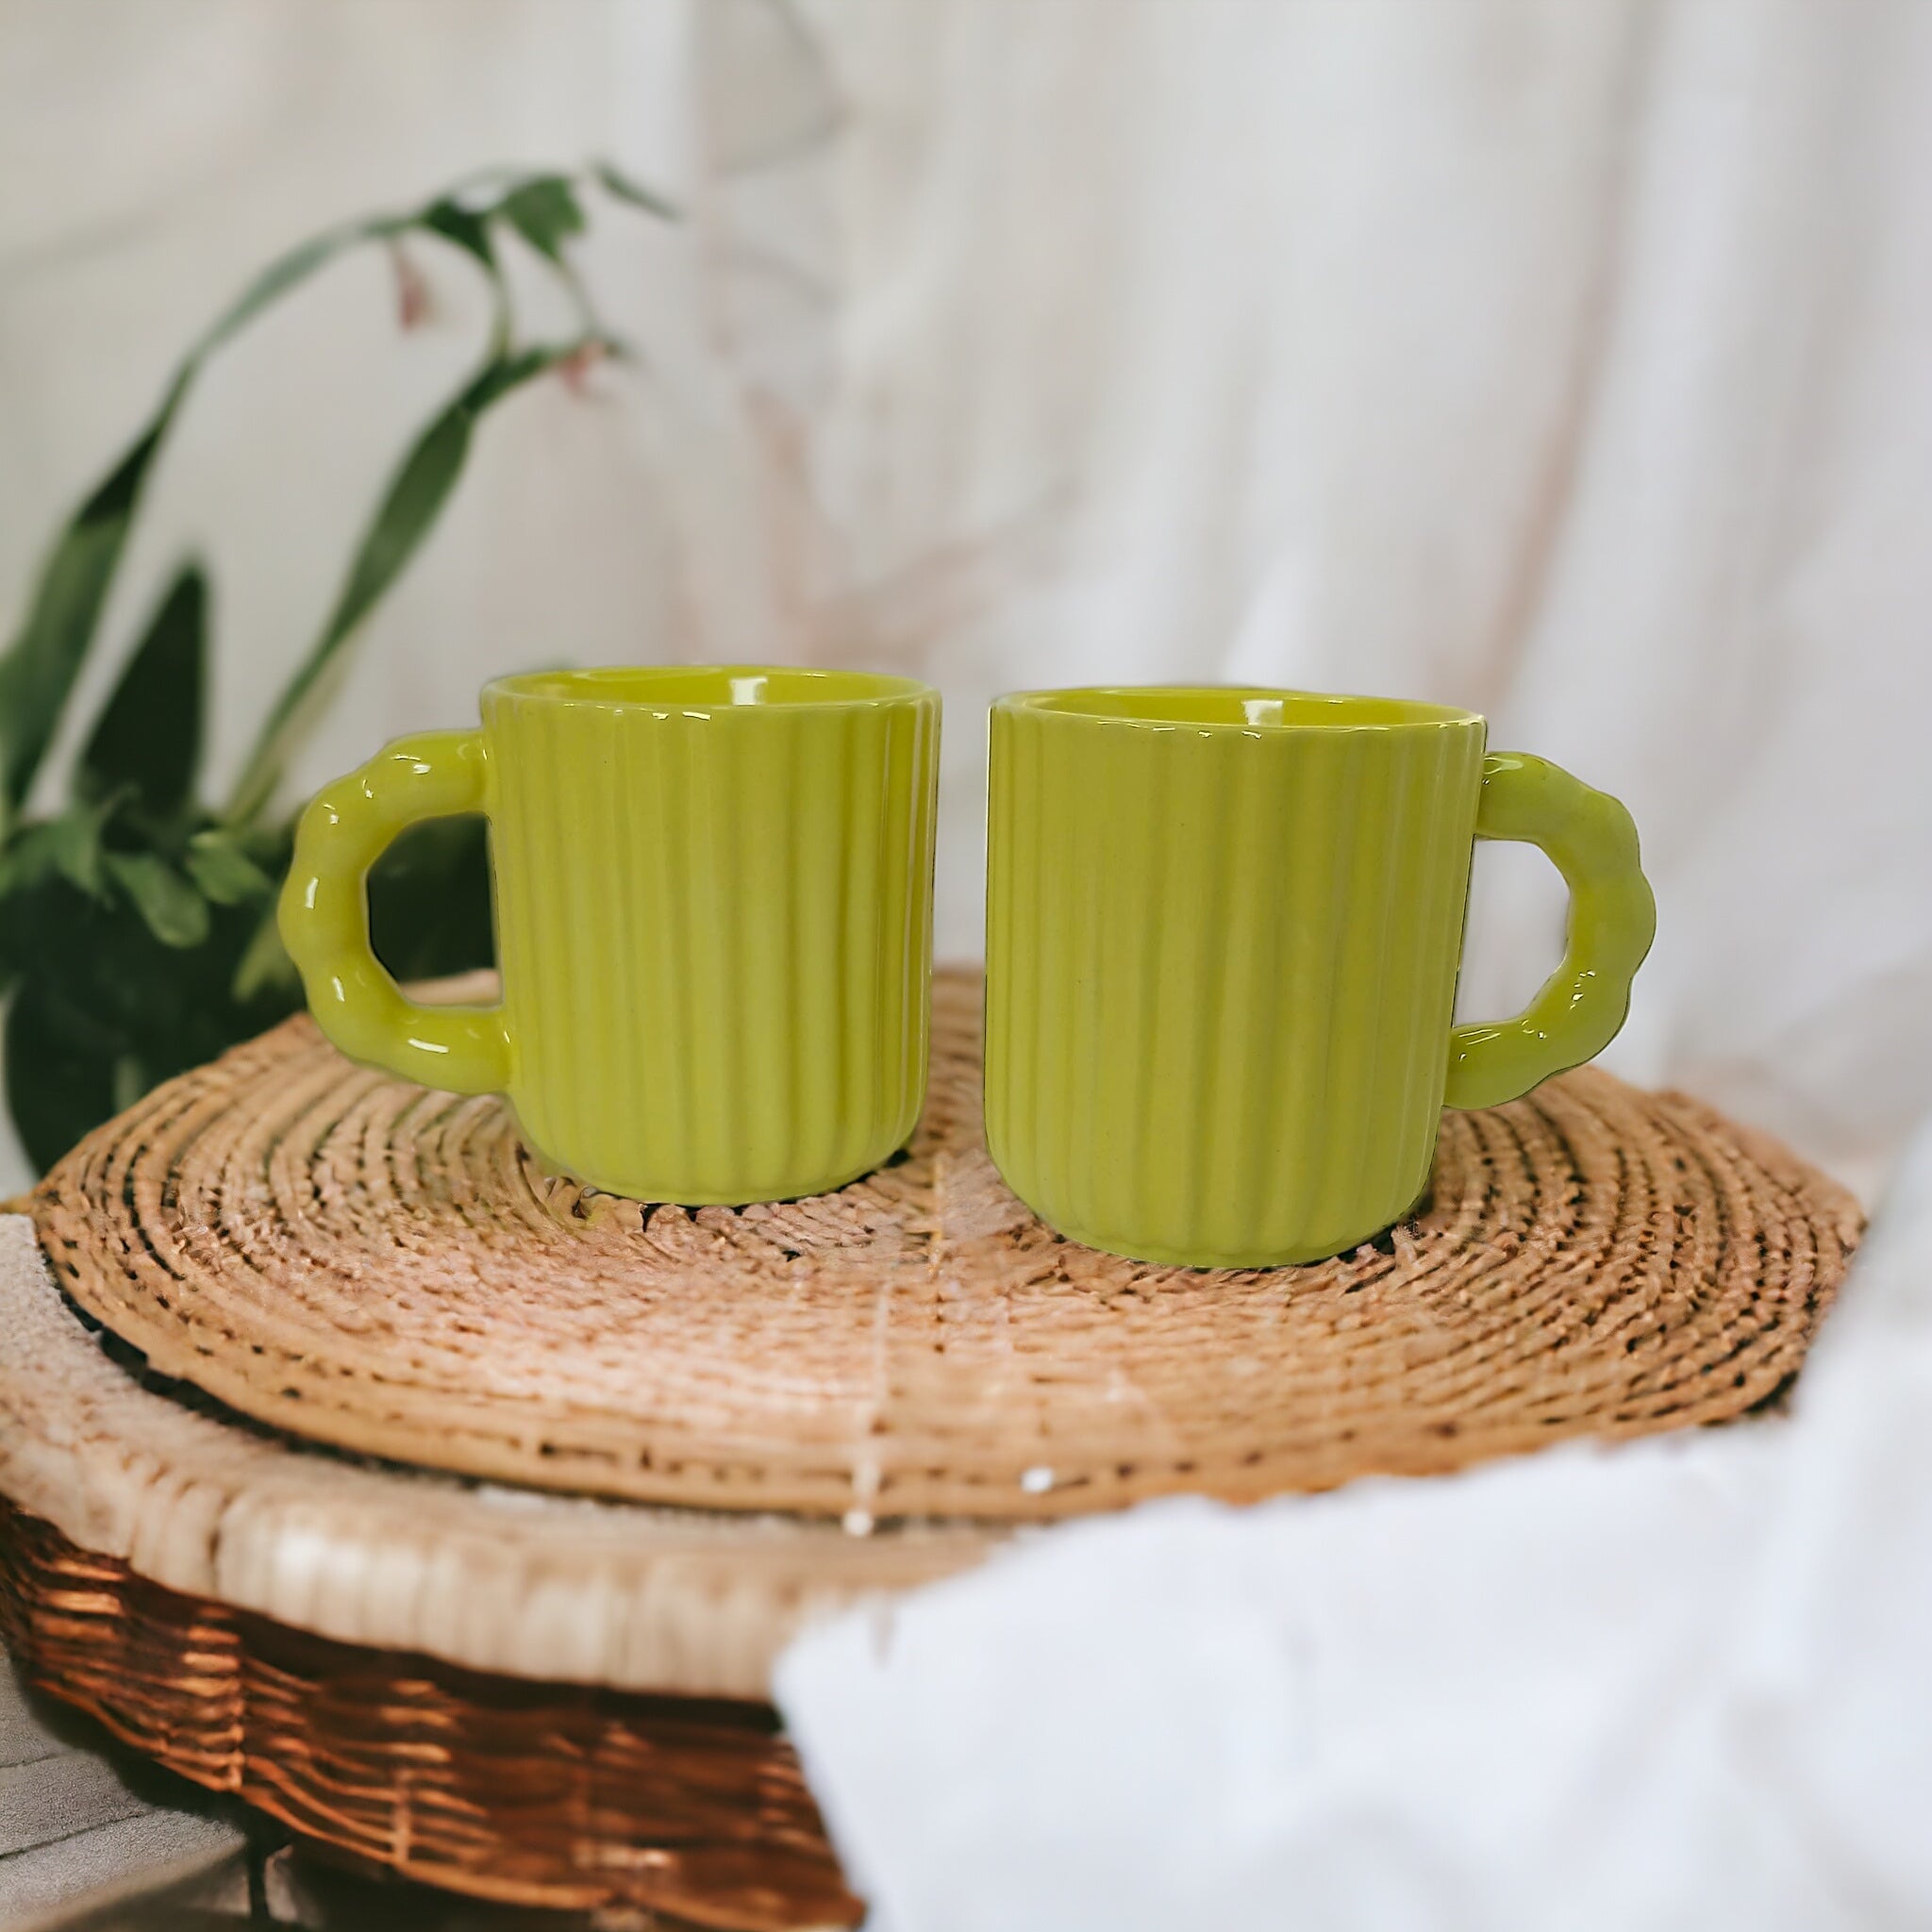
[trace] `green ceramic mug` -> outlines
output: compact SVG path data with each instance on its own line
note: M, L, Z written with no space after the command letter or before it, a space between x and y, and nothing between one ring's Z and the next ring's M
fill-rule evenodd
M1486 754L1483 718L1425 704L1257 690L1198 688L1041 691L1001 698L991 713L987 928L985 1113L991 1155L1020 1199L1068 1238L1141 1259L1195 1266L1269 1266L1325 1257L1368 1241L1409 1211L1426 1188L1441 1106L1484 1107L1512 1098L1599 1052L1619 1029L1656 922L1631 819L1621 804L1537 758ZM1511 1022L1451 1028L1474 841L1529 840L1551 855L1572 891L1568 953L1529 1009Z
M878 1165L909 1137L923 1103L927 1056L932 885L940 697L913 680L842 671L737 667L600 670L510 676L484 688L481 730L408 737L319 794L303 816L280 908L280 928L322 1029L349 1057L443 1091L506 1093L527 1139L547 1161L597 1187L649 1201L739 1204L826 1191ZM421 1006L406 999L371 952L364 885L367 869L395 834L419 818L475 811L489 817L502 1005L488 1009Z

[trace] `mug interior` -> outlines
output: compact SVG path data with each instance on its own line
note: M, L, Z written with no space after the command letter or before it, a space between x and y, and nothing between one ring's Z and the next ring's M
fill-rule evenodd
M1281 730L1387 730L1392 727L1479 724L1475 713L1418 701L1243 687L1099 687L1014 694L1000 703L1048 714L1155 727L1190 726L1253 733Z
M909 678L849 670L774 666L644 666L538 672L493 680L486 689L489 693L522 700L543 700L665 710L745 710L876 704L929 695L929 687Z

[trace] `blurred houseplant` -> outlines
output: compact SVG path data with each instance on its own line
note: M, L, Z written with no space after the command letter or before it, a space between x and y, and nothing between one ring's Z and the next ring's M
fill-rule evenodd
M581 175L506 171L479 177L417 208L344 225L295 249L264 271L188 352L140 436L58 533L32 590L23 625L0 659L0 991L9 995L4 1039L6 1101L31 1160L43 1169L91 1128L164 1079L272 1024L297 1005L300 990L275 933L273 903L289 858L292 826L275 800L288 759L326 697L345 647L434 526L462 471L477 424L496 402L549 371L574 372L624 348L599 322L564 247L585 225L589 189L661 217L671 208L603 164ZM187 559L166 588L74 765L67 808L52 818L23 817L28 795L85 664L153 464L207 358L263 310L346 249L371 242L394 249L403 324L421 315L424 285L401 246L416 235L457 248L489 279L493 319L481 362L411 441L363 531L331 610L268 715L226 804L214 808L196 796L208 662L209 591L201 563ZM388 964L405 977L485 963L491 947L483 828L477 821L430 823L396 844L371 879L372 918ZM566 341L521 340L500 254L504 236L515 235L562 281L578 325Z

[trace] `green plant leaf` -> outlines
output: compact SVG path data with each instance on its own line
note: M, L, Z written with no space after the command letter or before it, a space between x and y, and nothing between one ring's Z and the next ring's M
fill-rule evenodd
M152 853L109 853L106 855L106 866L125 891L152 934L165 945L177 948L198 947L208 937L210 919L208 902L193 886L161 858Z
M44 824L45 837L56 869L79 890L95 899L106 897L102 833L105 824L125 793L116 792L87 806L75 808Z
M256 277L205 332L179 365L156 411L138 438L58 535L35 585L25 622L0 660L0 824L25 799L86 657L125 544L127 532L152 464L205 358L260 311L345 249L360 242L395 232L415 218L390 215L343 225L290 251Z
M36 583L25 623L0 660L0 776L6 808L18 809L32 784L92 642L146 476L186 385L178 377L157 415L57 539Z
M346 250L368 240L383 238L408 225L411 217L390 214L342 223L291 248L262 270L207 329L192 350L184 367L184 375L217 347L239 332L250 320Z
M676 204L639 184L606 160L594 164L592 172L604 190L614 197L666 220L675 221L681 219L681 212Z
M397 979L431 978L490 964L494 958L486 820L476 814L430 819L407 828L370 869L367 891L372 945L381 962Z
M0 897L26 891L41 884L58 870L57 855L58 841L51 823L42 821L18 826L0 862Z
M300 977L280 938L276 908L271 904L235 968L230 989L231 998L239 1005L246 1006L274 993L300 994Z
M431 531L458 478L477 418L515 388L593 344L622 354L592 319L563 246L584 225L579 178L501 169L475 186L407 210L341 225L288 251L249 282L192 345L142 432L55 537L0 669L0 985L11 990L5 1026L7 1099L30 1154L42 1166L151 1085L269 1025L299 1004L299 982L280 943L272 895L289 854L284 827L198 831L185 844L208 650L206 579L191 569L168 588L96 723L76 768L78 809L8 830L34 784L93 642L157 458L203 361L274 303L355 244L420 232L450 242L489 275L494 308L487 357L469 384L411 443L365 532L327 621L269 720L240 794L265 799L342 649ZM372 882L381 941L406 973L444 972L489 956L488 888L482 826L475 822L427 829L422 841L402 843ZM512 353L512 311L497 252L499 224L513 230L569 280L585 326L572 342ZM608 192L658 215L675 215L669 203L606 169L598 175Z
M508 291L498 260L488 217L491 209L469 205L453 194L441 197L416 216L412 225L439 237L469 254L482 267L490 282L492 308L489 348L492 356L502 353L509 341L512 319Z
M144 482L180 405L204 359L271 305L344 251L363 242L390 238L414 227L441 236L468 253L490 274L497 302L491 345L500 351L508 330L507 298L489 227L489 213L500 211L554 260L559 238L582 226L582 213L566 176L543 175L518 179L495 208L475 209L444 195L413 212L385 214L340 225L285 253L256 276L205 331L183 359L154 415L135 441L60 532L41 569L23 625L0 658L0 832L26 797L92 641ZM671 206L605 166L597 174L608 192L656 213L671 214Z
M189 841L185 862L191 877L206 897L214 904L227 906L242 904L273 891L275 883L227 829L210 828L195 833Z
M499 269L486 216L475 209L462 205L447 195L429 204L416 219L416 225L440 237L469 253L494 276Z
M460 475L474 425L474 412L462 402L443 414L418 441L392 480L363 541L325 635L338 641L358 625L400 573L435 523Z
M75 775L76 792L92 801L124 787L132 791L143 809L160 818L174 814L188 802L201 754L207 649L208 584L199 564L190 563L178 573L157 609L79 758Z
M19 826L0 865L0 897L34 888L58 874L92 899L106 899L102 834L106 822L126 794L125 790L90 805L72 808L56 818Z
M8 1107L27 1156L37 1170L43 1172L95 1125L114 1112L116 1054L111 1037L45 981L28 980L18 987L8 1009L5 1029L5 1085Z
M561 243L569 237L582 232L587 223L571 181L560 174L536 177L512 190L500 201L498 212L531 247L554 262L561 262Z
M463 399L463 405L475 419L513 391L591 348L616 354L623 346L613 338L591 334L566 342L536 345L498 358L473 381Z
M231 988L236 967L261 920L261 907L212 908L207 942L184 948L162 941L129 896L118 891L106 903L89 898L54 874L0 924L0 945L15 970L14 999L26 1001L25 1031L10 1030L7 1073L12 1103L31 1153L44 1165L81 1134L158 1081L205 1060L280 1019L299 1003L297 987L272 987L249 1001L236 1001Z
M230 824L250 820L272 796L319 690L363 617L401 573L437 522L461 473L477 419L504 396L586 347L588 339L540 346L491 358L419 436L394 475L363 537L328 622L272 708L225 813Z
M434 524L460 474L475 424L466 394L439 416L418 440L392 480L358 548L346 581L325 628L273 708L257 748L238 785L228 815L231 823L250 816L265 803L279 780L284 756L301 714L343 644L361 619L399 574Z

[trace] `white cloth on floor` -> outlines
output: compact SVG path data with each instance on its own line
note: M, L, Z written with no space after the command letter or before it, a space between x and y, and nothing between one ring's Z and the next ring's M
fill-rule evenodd
M1607 1449L1574 1446L1444 1479L1364 1481L1333 1494L1240 1509L1183 1499L1052 1532L976 1573L808 1632L780 1661L777 1694L852 1879L892 1932L1171 1932L1179 1925L1300 1931L1661 1932L1813 1932L1932 1924L1932 1130L1904 1166L1786 1416Z

